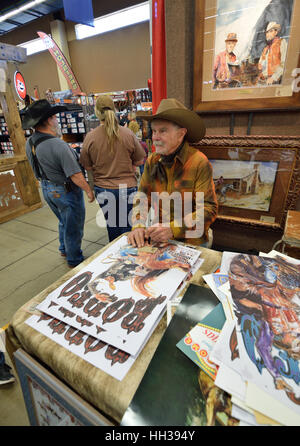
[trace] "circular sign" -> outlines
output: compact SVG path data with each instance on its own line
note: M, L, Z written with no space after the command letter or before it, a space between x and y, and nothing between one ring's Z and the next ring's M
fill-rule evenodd
M23 100L25 99L27 93L26 92L26 88L25 81L22 75L19 71L16 71L14 75L14 82L16 91L20 99Z

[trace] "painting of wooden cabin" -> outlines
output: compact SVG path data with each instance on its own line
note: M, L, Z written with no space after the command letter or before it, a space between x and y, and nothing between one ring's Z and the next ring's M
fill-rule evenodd
M219 204L223 206L235 207L249 209L268 211L270 207L273 189L275 181L278 164L274 162L259 162L231 160L210 160L213 168L213 177Z

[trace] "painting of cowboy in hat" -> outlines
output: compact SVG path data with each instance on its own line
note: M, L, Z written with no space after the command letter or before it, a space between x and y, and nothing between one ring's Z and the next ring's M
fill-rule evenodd
M210 57L211 77L203 87L209 96L208 89L215 90L214 95L218 94L216 90L256 87L263 88L273 85L286 84L284 76L287 61L290 65L291 59L287 52L292 30L292 19L295 0L236 0L229 2L225 0L217 0L216 4L217 14L215 20L215 25L211 24L211 29L214 30L214 51ZM206 51L210 51L211 45L209 41L212 37L207 37Z
M268 23L265 34L267 44L263 50L258 64L259 72L259 83L267 85L277 84L281 83L283 73L287 50L287 43L285 39L279 37L278 35L281 29L281 25L273 21Z
M229 33L225 41L226 49L220 53L216 56L213 71L214 88L235 88L240 86L240 83L238 79L239 73L239 65L236 54L234 52L235 47L238 41L236 33Z

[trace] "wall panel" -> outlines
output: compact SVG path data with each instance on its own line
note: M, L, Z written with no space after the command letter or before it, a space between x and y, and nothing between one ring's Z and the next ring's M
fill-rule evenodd
M19 65L19 68L23 75L25 79L27 90L29 95L34 96L34 87L38 86L39 93L41 98L45 98L45 91L50 88L53 91L59 91L60 89L57 69L54 61L51 55L48 51L46 51L28 57L27 63Z
M82 89L87 93L134 89L147 87L147 80L151 76L149 22L145 22L118 30L113 32L103 34L86 39L69 42L70 57L72 62L72 67Z

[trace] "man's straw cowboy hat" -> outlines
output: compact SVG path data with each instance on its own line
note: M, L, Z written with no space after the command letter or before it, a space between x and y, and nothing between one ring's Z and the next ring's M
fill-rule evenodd
M270 30L274 29L278 31L281 29L281 25L275 22L269 22L268 26L267 27L266 32L270 31Z
M188 109L181 103L177 100L173 98L164 99L160 102L159 106L155 115L139 115L139 118L142 119L151 121L156 120L165 120L170 121L182 127L187 129L187 140L192 143L195 143L199 141L204 137L206 129L203 121L201 117L195 112Z

